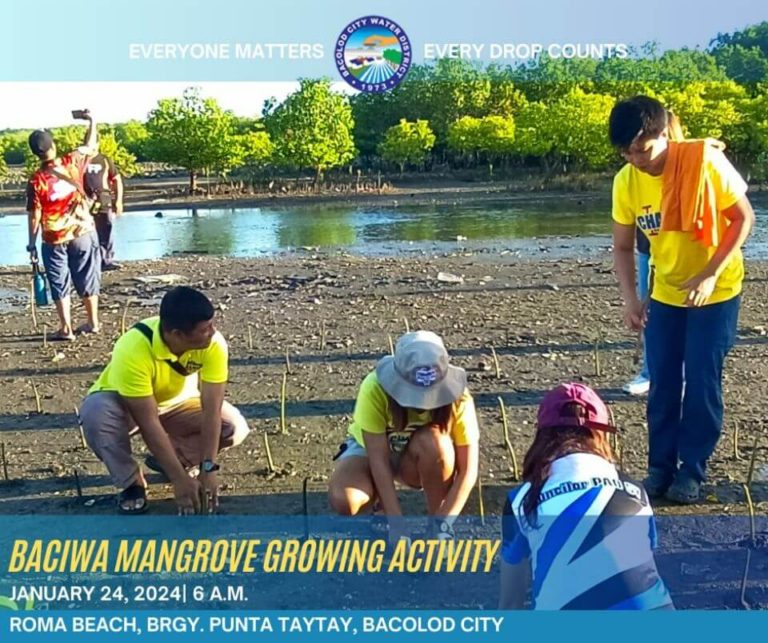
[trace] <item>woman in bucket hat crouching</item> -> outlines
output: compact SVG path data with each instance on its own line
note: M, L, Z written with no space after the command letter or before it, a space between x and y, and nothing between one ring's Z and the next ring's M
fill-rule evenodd
M348 437L335 458L336 466L329 483L329 500L334 511L342 515L355 515L371 507L377 500L389 520L389 539L391 543L409 536L402 523L394 518L403 514L395 488L395 481L424 491L428 512L434 518L432 525L433 535L440 538L452 538L452 521L462 510L477 479L479 432L473 399L467 390L465 370L449 364L449 357L441 338L428 330L406 333L397 342L394 355L383 358L361 384Z
M501 609L520 609L528 605L537 610L589 609L593 610L614 609L636 610L673 609L670 596L658 573L653 553L656 543L656 527L647 494L641 485L617 472L608 434L616 430L606 406L594 390L582 384L571 383L560 385L546 394L539 407L536 436L524 460L523 484L509 492L502 520Z

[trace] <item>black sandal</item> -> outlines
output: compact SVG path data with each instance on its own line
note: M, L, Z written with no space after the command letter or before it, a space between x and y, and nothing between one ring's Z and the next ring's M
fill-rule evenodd
M145 487L138 483L135 483L130 486L118 494L118 513L125 515L136 515L145 513L148 509L148 505ZM140 507L135 507L131 509L124 507L124 503L133 501L134 503L140 500L144 502Z

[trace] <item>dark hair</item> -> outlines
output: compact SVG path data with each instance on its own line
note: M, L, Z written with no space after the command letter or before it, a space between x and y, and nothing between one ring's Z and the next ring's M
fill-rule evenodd
M458 401L433 410L431 424L437 426L442 433L448 433L452 428L456 415L455 411ZM400 405L389 395L387 395L390 413L392 416L394 425L392 429L397 432L403 432L407 426L407 417L408 409Z
M618 102L612 109L609 119L609 138L612 145L619 148L627 148L642 129L642 138L654 138L659 136L667 125L667 111L658 100L644 95L640 95Z
M551 472L551 463L564 456L576 453L591 453L612 462L615 458L606 432L585 427L550 427L537 429L534 440L525 457L523 467L523 480L531 485L523 500L523 510L526 522L534 528L537 523L539 499L543 487ZM570 404L564 409L576 415L583 409L579 404Z
M162 299L160 307L160 319L162 331L170 331L177 330L186 333L192 330L198 323L212 319L214 315L214 308L211 302L202 292L186 286L178 286L167 292Z

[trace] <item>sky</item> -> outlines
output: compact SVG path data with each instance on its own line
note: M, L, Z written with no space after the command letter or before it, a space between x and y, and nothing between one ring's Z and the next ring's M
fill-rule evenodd
M346 25L366 15L382 15L398 22L410 37L416 63L420 63L426 43L625 43L636 45L655 40L663 50L685 47L706 48L712 38L768 19L768 4L763 0L587 0L479 0L463 3L440 0L365 0L351 4L348 0L282 0L278 3L267 0L218 0L215 12L207 0L186 0L183 5L171 0L132 0L130 11L120 12L119 29L109 29L109 38L97 39L98 47L89 46L87 35L105 30L102 0L67 0L67 11L61 11L61 0L3 0L3 23L12 26L0 41L0 129L50 127L71 123L70 109L88 106L104 123L144 118L160 97L179 96L188 85L201 86L204 95L215 97L222 106L244 116L259 114L264 100L272 96L282 99L297 87L297 78L323 76L338 80L335 89L351 91L340 79L333 62L333 45ZM134 60L128 54L131 43L226 43L320 43L325 49L323 58L295 60ZM37 47L29 41L26 25L34 23L38 43L59 42L67 38L75 45L60 49L62 61L51 57L51 47ZM56 20L39 21L39 15L56 15ZM84 52L79 65L76 51Z
M260 116L264 101L273 96L282 101L299 86L297 82L191 82L0 82L0 129L33 129L69 125L73 123L70 113L72 109L88 108L98 121L106 123L124 122L131 119L146 120L148 112L155 107L160 98L179 97L188 86L200 87L204 96L216 98L221 106L241 116ZM334 91L354 91L343 82L332 84ZM55 102L49 99L55 95Z

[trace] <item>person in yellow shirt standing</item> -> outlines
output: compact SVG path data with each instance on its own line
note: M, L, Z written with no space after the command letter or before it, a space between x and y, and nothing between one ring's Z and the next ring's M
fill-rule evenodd
M649 437L649 467L645 485L649 496L684 503L697 503L708 460L719 439L723 421L722 376L724 359L735 341L744 269L741 249L754 223L754 214L746 195L747 185L723 153L721 143L711 140L669 142L667 112L658 100L645 96L638 96L616 103L609 118L609 138L627 162L614 179L612 208L615 268L624 302L624 320L628 328L639 331L644 327L650 382L647 410ZM636 226L649 239L654 273L648 310L636 295L634 248Z
M355 515L372 506L377 499L388 519L390 544L409 536L401 519L401 507L395 488L396 479L410 487L424 490L428 512L432 518L430 529L432 536L443 539L453 538L453 522L464 506L478 476L479 429L473 400L466 387L466 374L463 369L449 364L449 357L441 338L432 331L407 332L396 343L394 355L382 358L374 371L368 374L360 386L348 437L335 457L336 465L329 484L329 500L333 510L342 515Z
M109 363L91 388L80 409L82 426L87 443L108 469L114 485L121 489L118 499L119 512L126 514L144 513L147 509L146 483L141 469L132 456L130 440L133 434L140 433L150 452L145 464L167 475L172 483L180 514L200 512L202 494L207 494L211 511L218 506L217 456L220 450L240 444L249 432L247 422L236 408L224 400L228 371L228 348L223 336L214 327L214 306L202 292L181 285L168 291L161 301L159 317L151 317L136 324L117 340Z

